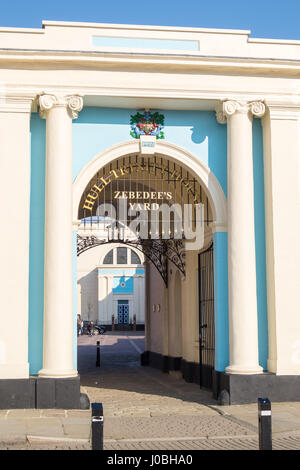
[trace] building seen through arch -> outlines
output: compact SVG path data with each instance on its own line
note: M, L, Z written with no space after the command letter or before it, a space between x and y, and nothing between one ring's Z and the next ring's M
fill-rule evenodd
M78 258L77 269L77 312L83 321L92 321L97 324L104 325L111 330L113 316L115 325L131 328L135 320L138 329L143 329L145 321L145 269L143 263L144 256L135 250L124 245L118 245L104 244L87 251Z

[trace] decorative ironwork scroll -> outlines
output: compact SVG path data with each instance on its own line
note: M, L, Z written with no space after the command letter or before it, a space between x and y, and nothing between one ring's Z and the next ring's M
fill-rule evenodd
M182 239L175 239L173 238L164 240L160 239L142 239L138 238L133 240L129 239L125 240L120 237L119 239L101 239L94 236L84 236L77 235L77 256L90 249L96 246L111 243L121 243L136 248L144 254L148 260L152 262L160 274L164 281L166 286L168 285L168 262L172 262L180 271L185 276L185 256L184 243Z

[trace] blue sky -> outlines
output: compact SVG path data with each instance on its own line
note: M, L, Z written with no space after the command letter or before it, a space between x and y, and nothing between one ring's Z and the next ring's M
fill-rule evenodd
M138 1L114 0L25 0L2 0L0 8L0 26L40 28L43 20L96 22L175 26L184 26L214 28L251 29L251 37L267 37L271 38L300 39L300 0L169 0Z

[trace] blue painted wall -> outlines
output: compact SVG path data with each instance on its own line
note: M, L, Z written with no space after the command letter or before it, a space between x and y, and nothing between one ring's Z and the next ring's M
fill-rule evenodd
M103 275L107 274L109 275L124 276L131 277L129 276L134 276L136 274L145 274L145 269L141 268L99 268L99 274Z
M215 326L215 370L223 372L229 364L229 329L228 306L228 237L226 232L219 232L214 234L213 240L214 244L214 298Z
M196 156L211 169L219 181L226 195L227 193L227 171L226 148L227 144L226 127L217 123L214 112L188 111L162 111L165 117L165 140L184 148ZM98 154L109 147L125 141L131 140L129 123L131 115L136 114L136 110L91 107L82 109L77 120L73 121L73 177L74 179L87 163Z
M38 114L34 113L31 118L31 179L30 202L30 227L29 270L29 336L28 359L30 367L30 374L37 374L43 365L43 319L44 297L44 240L45 200L45 120L39 118Z
M124 294L128 293L133 294L134 290L134 286L133 277L124 277L126 276L118 277L114 276L113 279L113 293Z
M258 324L259 364L267 371L268 347L268 329L267 306L266 266L265 228L265 215L264 192L264 177L263 154L262 127L260 119L253 119L253 160L254 182L254 196L255 218L255 237L256 259L257 296Z
M41 368L42 360L43 277L44 211L45 149L45 121L33 113L31 123L32 140L31 171L31 202L30 269L29 301L30 305L29 332L29 359L31 373L35 373ZM165 140L184 148L193 154L209 167L218 179L226 196L227 194L227 148L226 125L217 124L214 112L192 111L162 111L165 116ZM131 114L136 114L136 110L89 107L82 110L78 119L73 121L73 175L74 179L86 164L99 153L112 146L131 139L129 122ZM264 198L263 189L262 135L260 121L255 119L253 125L255 210L255 235L256 245L259 346L260 364L265 367L268 353L265 266ZM227 271L227 234L215 234L215 287L217 295L216 302L216 370L224 370L228 362L228 314ZM76 359L75 308L74 310L74 366ZM76 281L74 269L74 302L76 302Z

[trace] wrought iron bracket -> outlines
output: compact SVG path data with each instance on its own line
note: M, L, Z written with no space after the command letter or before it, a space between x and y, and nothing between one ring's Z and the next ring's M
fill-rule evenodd
M77 235L77 256L94 247L105 244L120 243L136 248L143 253L146 257L156 268L165 282L166 288L168 285L168 262L173 263L178 269L185 277L185 258L184 241L181 239L142 239L138 238L133 240L129 239L115 239L111 240L107 239L100 239L95 236L85 236Z

